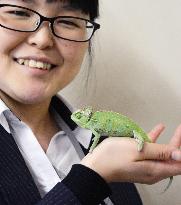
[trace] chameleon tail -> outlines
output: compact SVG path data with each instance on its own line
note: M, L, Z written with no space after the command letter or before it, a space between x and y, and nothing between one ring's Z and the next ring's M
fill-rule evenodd
M134 137L137 142L138 142L138 146L137 147L138 151L141 151L143 149L144 143L143 136L142 138L141 134L138 134L140 133L134 130L133 131ZM173 176L171 176L168 184L162 193L166 192L172 183L173 179Z
M171 185L173 180L173 176L172 176L169 178L169 182L165 189L163 190L162 194L167 191L170 186Z

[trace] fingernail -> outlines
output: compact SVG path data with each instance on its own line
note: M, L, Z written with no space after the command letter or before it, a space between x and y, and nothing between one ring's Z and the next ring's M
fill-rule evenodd
M173 160L177 161L181 161L181 151L180 150L177 150L173 151L171 156Z

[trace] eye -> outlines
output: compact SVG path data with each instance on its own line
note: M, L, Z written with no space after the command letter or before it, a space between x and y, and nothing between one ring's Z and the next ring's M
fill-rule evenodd
M76 113L76 118L79 119L81 118L81 114L80 113Z
M29 12L25 10L10 10L12 11L7 11L6 13L21 17L30 17L31 16Z
M59 25L64 27L71 28L76 27L74 28L79 28L79 27L78 23L74 22L75 21L64 20L60 19L62 20L58 20L57 23Z

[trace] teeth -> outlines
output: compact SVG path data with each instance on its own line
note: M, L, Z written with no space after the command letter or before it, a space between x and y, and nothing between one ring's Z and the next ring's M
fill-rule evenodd
M30 60L28 64L29 64L30 67L35 67L36 66L36 62L34 60Z
M23 59L19 59L18 61L20 65L21 63L21 66L24 62L24 60Z
M29 66L29 60L25 60L24 63L24 65Z
M51 64L42 62L41 61L29 60L21 59L17 59L17 61L19 64L35 68L37 68L45 70L50 70L52 66Z

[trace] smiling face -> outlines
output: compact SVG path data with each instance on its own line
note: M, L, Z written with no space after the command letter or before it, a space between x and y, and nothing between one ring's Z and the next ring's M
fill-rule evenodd
M28 33L22 32L17 32L0 27L0 37L1 41L0 50L0 96L9 96L16 101L26 104L35 104L49 99L59 91L71 82L79 71L79 70L89 43L72 42L55 37L51 32L48 22L44 22L37 31ZM61 15L89 18L79 10L74 10L66 9L61 1L55 1L47 2L43 0L29 1L12 0L8 1L1 0L0 3L13 4L29 8L38 12L42 15L48 17L63 16Z

